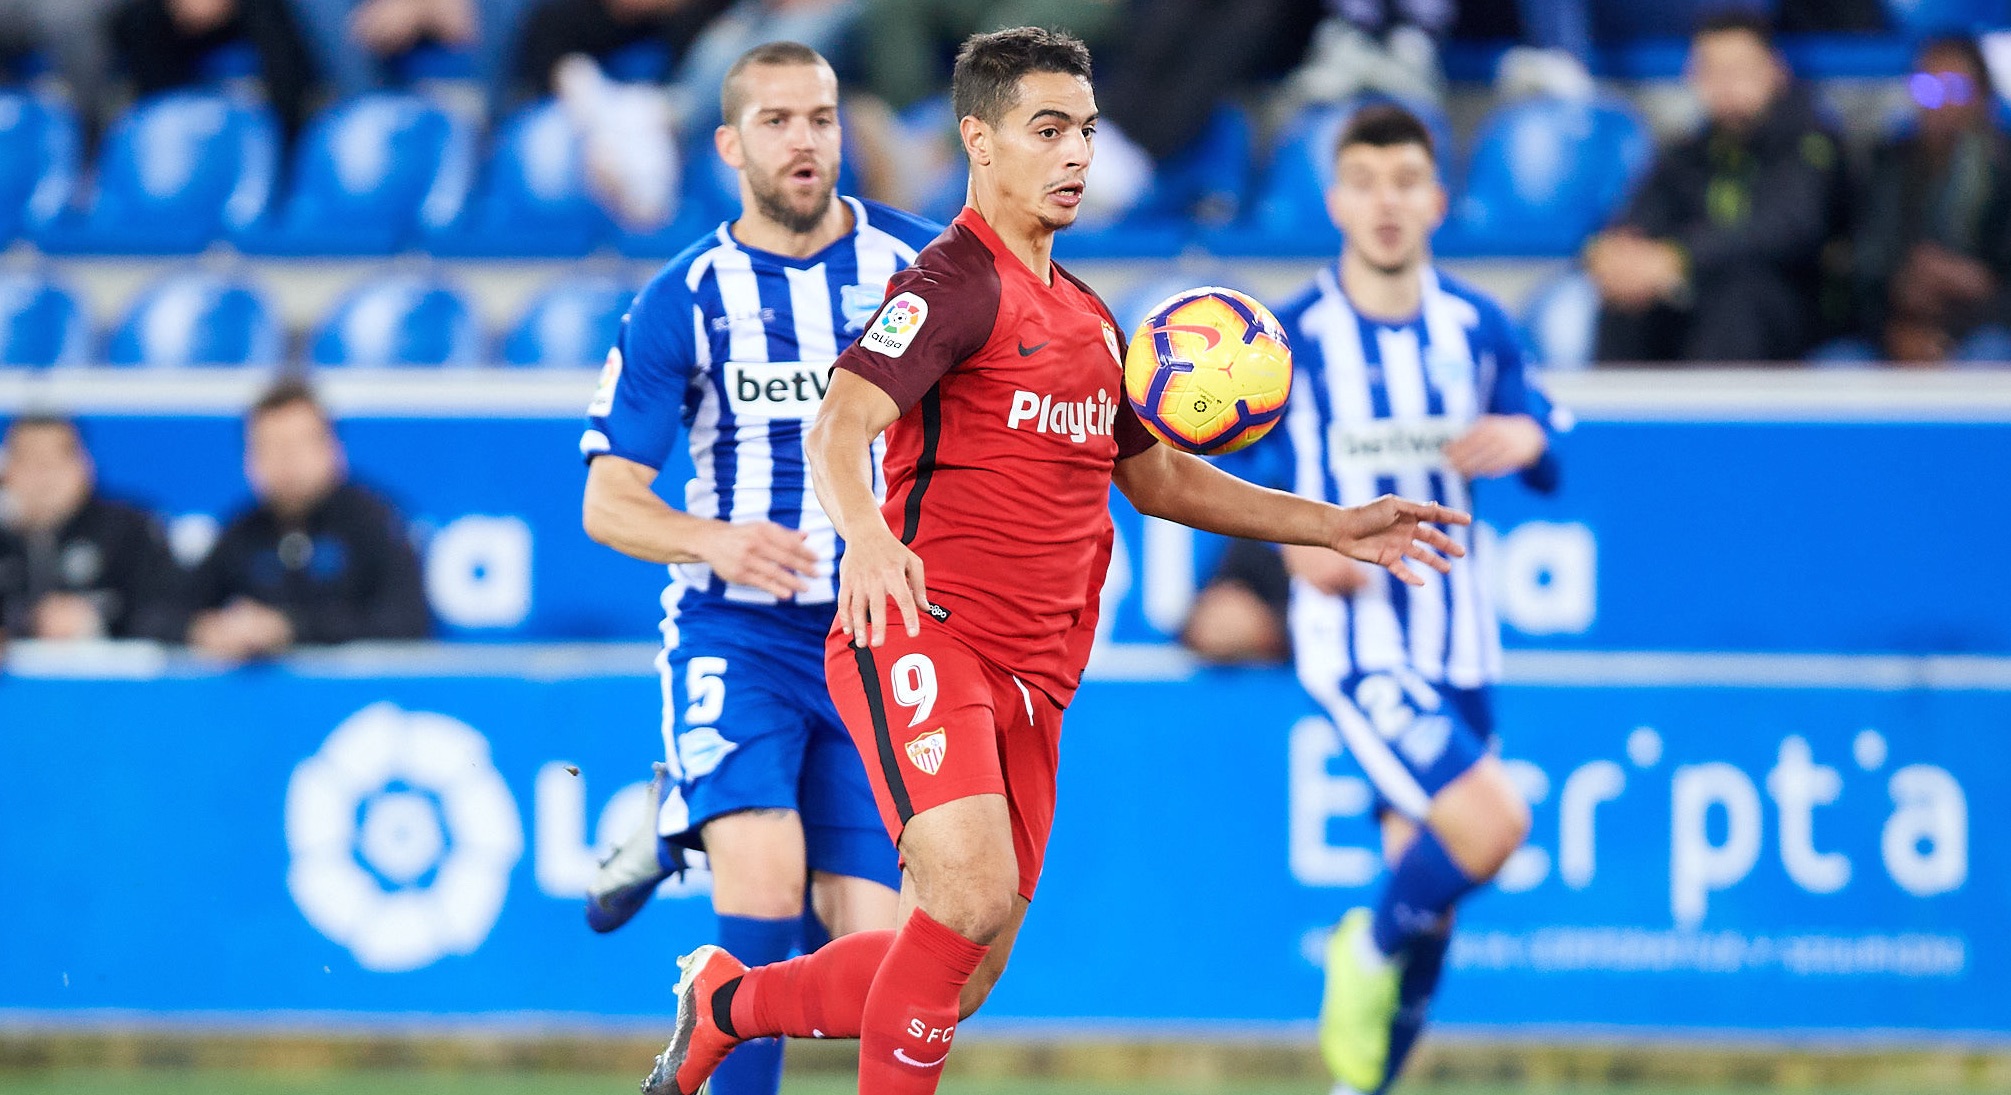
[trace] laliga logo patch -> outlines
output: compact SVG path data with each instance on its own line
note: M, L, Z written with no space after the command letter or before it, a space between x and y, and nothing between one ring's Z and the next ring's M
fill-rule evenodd
M939 728L923 734L906 744L905 750L912 763L923 772L932 776L937 774L946 756L947 740L943 729Z
M929 307L924 300L912 293L903 292L889 301L860 340L864 346L887 356L897 358L903 355L926 318Z
M601 372L595 393L588 409L588 417L604 417L612 412L616 388L623 366L623 357L618 346L610 349Z
M363 969L396 973L423 968L446 956L470 954L486 940L504 905L511 872L523 852L522 823L513 797L491 761L488 743L480 733L452 717L430 712L407 712L386 701L366 707L338 725L315 754L296 766L286 791L285 826L290 857L287 886L307 921L328 938L348 948Z

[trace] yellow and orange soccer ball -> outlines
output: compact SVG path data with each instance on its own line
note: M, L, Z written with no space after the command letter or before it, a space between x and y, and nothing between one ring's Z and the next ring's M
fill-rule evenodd
M1190 452L1214 456L1238 450L1258 440L1285 415L1293 373L1290 349L1277 319L1260 303L1244 294L1218 286L1184 290L1155 307L1132 337L1124 364L1126 395L1145 426L1158 440Z

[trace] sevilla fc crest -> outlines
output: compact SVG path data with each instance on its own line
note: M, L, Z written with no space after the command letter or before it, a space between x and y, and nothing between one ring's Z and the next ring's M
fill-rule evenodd
M932 776L938 773L946 754L947 742L945 731L939 728L919 736L906 744L905 749L910 761L925 773Z

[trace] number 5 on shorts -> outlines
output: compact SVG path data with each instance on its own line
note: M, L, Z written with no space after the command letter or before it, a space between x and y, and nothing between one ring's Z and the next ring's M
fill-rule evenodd
M916 709L908 727L919 725L931 713L938 694L937 676L932 660L923 653L910 653L898 659L890 669L890 679L893 698L898 705Z

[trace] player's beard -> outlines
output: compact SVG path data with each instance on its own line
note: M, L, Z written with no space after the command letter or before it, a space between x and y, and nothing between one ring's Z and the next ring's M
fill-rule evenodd
M814 196L807 208L792 205L780 187L768 187L750 180L750 189L760 213L766 218L778 224L794 235L805 235L816 229L829 211L835 190L835 179L831 178Z

